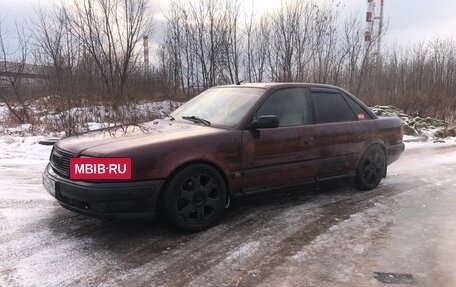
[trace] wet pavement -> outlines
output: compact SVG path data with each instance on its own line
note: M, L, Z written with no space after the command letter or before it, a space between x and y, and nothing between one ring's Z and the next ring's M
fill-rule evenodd
M31 161L17 162L0 161L0 286L456 286L456 146L441 147L436 145L407 150L401 159L389 167L388 176L374 191L360 192L341 181L236 200L214 228L195 234L176 233L157 220L153 222L137 220L99 220L75 214L60 207L42 188L40 175L46 162L47 155ZM409 280L403 284L385 284L374 278L376 273L394 273ZM18 174L15 165L21 165L26 172Z

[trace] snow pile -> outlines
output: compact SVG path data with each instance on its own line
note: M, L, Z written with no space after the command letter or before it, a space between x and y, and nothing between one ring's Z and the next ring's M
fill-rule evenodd
M125 115L133 113L136 118L146 118L151 116L162 117L177 107L179 103L171 101L162 101L160 102L147 102L135 104L128 106L121 106L115 109L103 106L92 106L80 108L79 107L73 108L68 111L60 112L52 112L40 117L40 120L45 121L55 121L67 115L69 115L77 119L82 122L101 122L107 119L114 118L115 114Z
M386 117L395 116L401 118L404 125L404 134L411 137L409 138L421 141L432 140L436 142L444 142L440 139L450 139L456 137L456 126L452 126L447 122L436 118L428 117L425 118L417 116L412 116L405 113L401 110L391 105L378 105L371 108L371 109L377 116Z
M52 146L46 146L38 144L39 141L45 139L41 136L26 136L0 135L0 167L10 167L14 165L23 166L24 162L45 165L49 157Z
M128 123L140 123L163 117L178 107L182 103L167 100L159 102L143 102L114 108L100 105L84 107L76 107L69 110L63 111L41 108L37 105L32 107L32 113L35 117L35 124L25 124L14 126L6 124L8 116L8 111L6 106L0 104L0 120L3 124L0 127L0 134L19 136L44 135L54 137L62 137L69 134L79 133Z
M5 104L4 103L0 103L0 119L2 119L6 117L8 113L8 110Z
M67 111L49 113L39 118L51 131L59 131L63 130L68 134L72 134L85 132L91 130L115 126L125 124L135 124L150 121L158 118L162 118L177 107L179 103L171 101L162 101L160 102L145 102L121 106L116 108L104 106L92 106L79 108L73 108Z

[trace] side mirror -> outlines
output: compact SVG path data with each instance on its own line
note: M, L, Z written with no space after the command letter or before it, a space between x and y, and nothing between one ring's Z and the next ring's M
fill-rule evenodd
M247 129L260 129L273 128L277 128L279 125L279 120L277 116L273 115L265 115L263 116L262 116L256 120L252 121L247 127Z

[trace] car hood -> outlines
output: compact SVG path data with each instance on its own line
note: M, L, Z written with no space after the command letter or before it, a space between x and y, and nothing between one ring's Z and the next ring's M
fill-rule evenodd
M155 121L134 125L127 125L108 128L87 132L82 134L61 139L55 144L57 148L70 152L78 156L82 155L98 157L103 157L111 155L118 156L123 151L158 143L165 143L169 141L181 140L186 138L206 135L224 131L223 129L194 124L188 124L179 122L163 120L155 120Z

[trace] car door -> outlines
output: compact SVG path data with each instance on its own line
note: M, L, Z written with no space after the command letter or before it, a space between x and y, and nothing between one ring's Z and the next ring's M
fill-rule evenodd
M318 178L336 177L344 174L353 169L353 164L356 160L357 154L354 149L356 127L354 125L358 120L352 108L342 94L337 90L326 88L310 88L311 98L315 112L316 126L319 136L316 142L320 148L320 154L319 167L317 173Z
M255 118L265 115L276 115L279 119L279 127L267 129L249 130L244 130L242 139L243 147L243 191L246 192L292 185L312 181L316 173L317 168L316 164L319 153L318 147L315 143L315 139L318 135L312 121L311 108L306 90L302 88L287 88L274 91L256 112Z
M355 170L358 163L358 159L368 146L372 140L376 138L378 134L378 127L376 122L367 110L359 104L350 96L346 94L342 94L343 98L344 98L351 108L355 115L356 119L355 121L351 122L351 134L349 139L348 152L351 156L349 161L347 161L347 167L351 170Z

